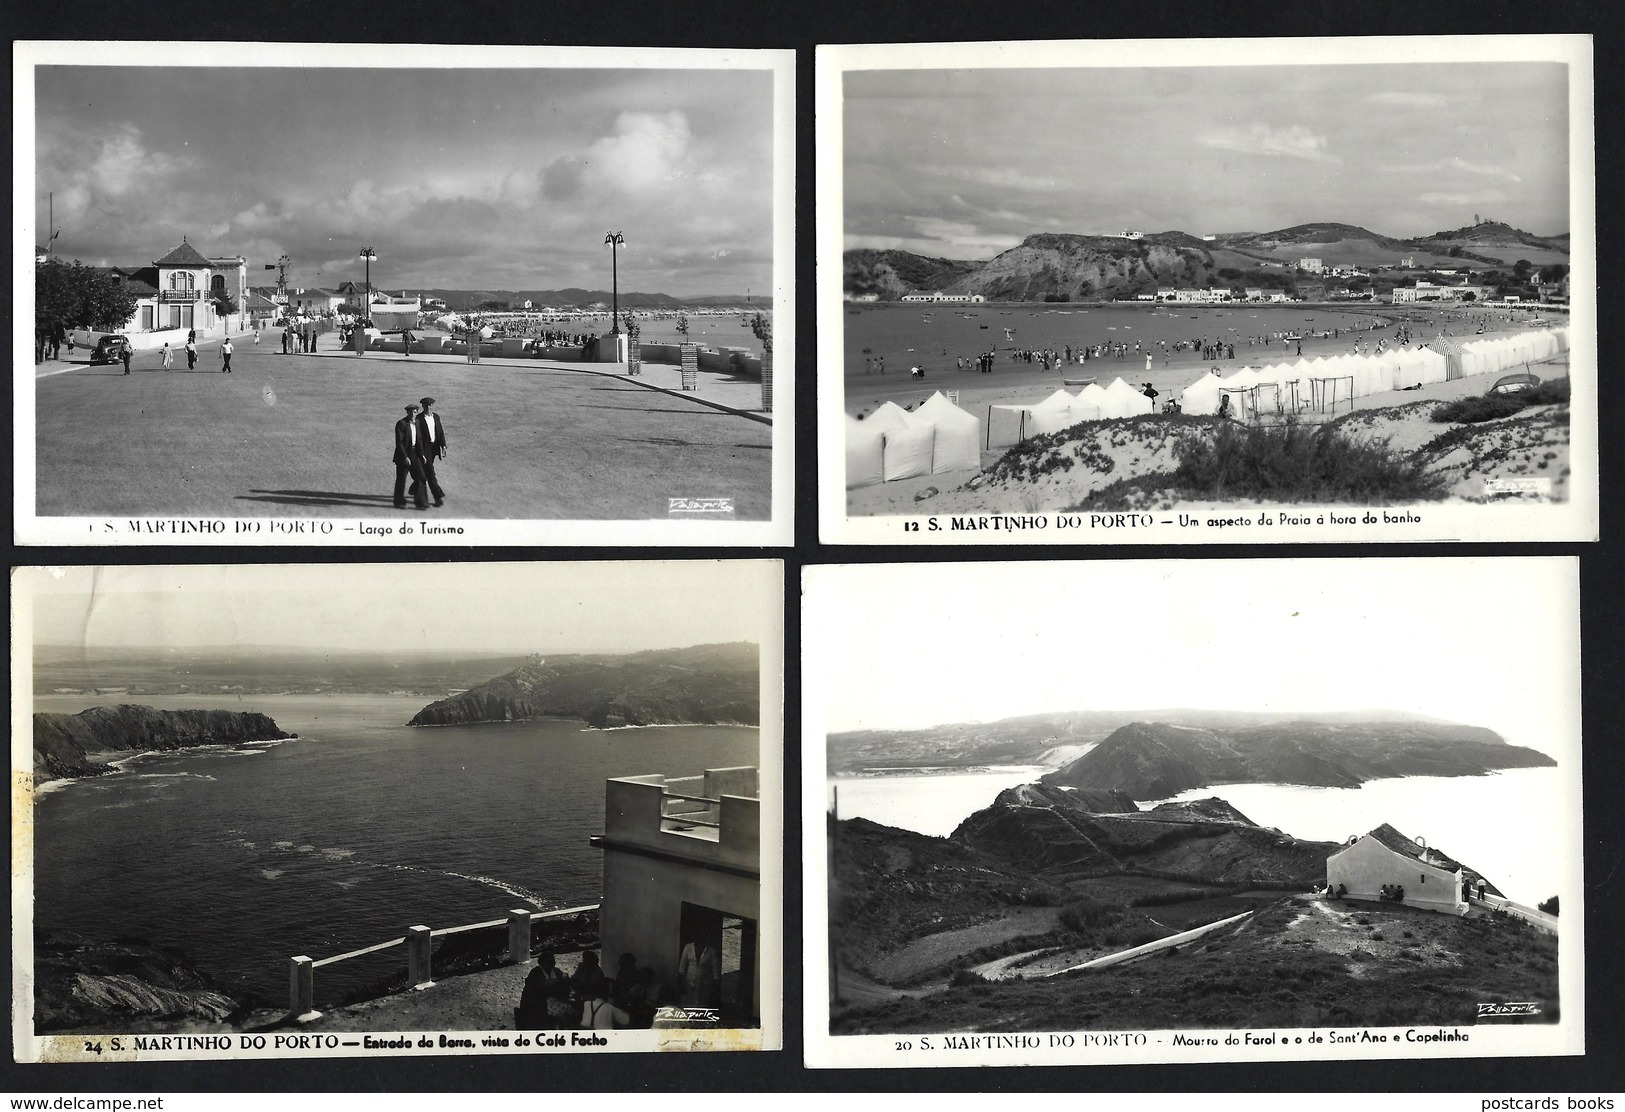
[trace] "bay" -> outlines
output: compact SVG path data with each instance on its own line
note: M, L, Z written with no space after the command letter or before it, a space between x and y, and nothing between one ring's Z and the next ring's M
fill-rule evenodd
M1038 766L1002 766L971 771L901 772L862 777L841 777L830 780L828 804L834 804L837 792L841 819L860 817L885 825L946 838L969 815L991 804L1001 790L1035 781L1049 769Z
M124 761L121 774L74 781L42 795L35 804L35 937L65 933L98 942L126 936L181 946L194 964L231 991L277 1005L286 998L288 958L326 956L399 937L410 925L451 926L502 918L515 907L543 910L598 901L602 856L587 840L602 829L605 779L640 774L695 775L706 768L759 763L756 728L693 726L594 732L572 719L410 729L405 724L429 696L126 696L125 700L166 709L201 707L266 713L298 741L159 754ZM380 962L344 962L318 971L318 1003L374 982L400 951ZM40 696L35 710L72 712L109 701L82 696Z

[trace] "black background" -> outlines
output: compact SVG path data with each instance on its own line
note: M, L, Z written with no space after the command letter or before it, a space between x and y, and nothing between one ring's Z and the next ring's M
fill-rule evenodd
M740 549L478 548L435 550L256 548L17 548L8 543L8 564L451 561L773 557L786 561L785 1049L779 1053L660 1055L601 1054L70 1065L16 1065L7 1051L2 1090L20 1094L276 1091L437 1092L806 1091L1205 1092L1294 1091L1454 1091L1512 1093L1625 1091L1621 945L1625 942L1625 740L1618 734L1625 683L1617 440L1625 409L1612 381L1620 248L1621 14L1600 1L1271 3L1060 0L1046 3L868 0L864 3L631 3L615 0L338 3L331 0L210 0L186 4L12 0L0 18L12 39L126 40L132 65L142 62L141 40L458 43L793 49L796 53L796 542L793 548ZM1599 335L1600 544L1211 546L898 548L819 545L817 540L816 461L813 75L816 44L1040 39L1194 38L1584 33L1594 35ZM1092 1066L809 1071L802 1066L800 712L799 571L809 563L915 560L1181 559L1381 556L1579 555L1581 562L1585 816L1586 1054L1581 1057L1274 1064L1114 1066L1107 1051ZM1542 666L1508 645L1508 666ZM1055 142L1067 141L1066 120L1056 119Z

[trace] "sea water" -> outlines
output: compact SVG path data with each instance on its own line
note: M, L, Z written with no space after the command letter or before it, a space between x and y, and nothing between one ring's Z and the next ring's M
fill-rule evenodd
M1220 796L1256 823L1302 839L1340 842L1386 823L1479 871L1513 900L1532 905L1557 892L1557 862L1578 865L1579 845L1565 844L1560 817L1568 813L1561 790L1564 773L1557 766L1506 770L1479 777L1405 777L1370 781L1357 788L1327 788L1277 784L1226 784L1194 789L1171 798L1173 802ZM989 805L1004 788L1035 781L1048 769L1031 768L971 773L897 774L831 780L831 789L838 788L841 818L863 817L882 824L936 836L948 836L967 816ZM1164 801L1140 801L1143 810Z
M430 699L424 696L269 696L128 698L164 709L206 707L268 714L298 741L152 755L124 761L119 774L70 782L39 797L35 817L35 938L65 933L96 942L126 937L181 946L191 962L234 993L251 993L274 1006L286 1000L290 956L321 958L400 937L413 924L443 927L500 919L513 908L552 909L599 901L602 855L587 840L603 829L605 779L644 774L695 775L707 768L758 764L758 731L742 727L678 727L597 732L569 719L411 729L404 724ZM381 965L346 961L318 970L318 1001L331 1001L380 977ZM36 697L35 710L73 712L99 702L84 696Z
M1368 337L1371 324L1398 315L1388 306L1372 306L1365 312L1298 306L1241 305L1220 307L1142 306L1043 307L995 304L925 304L911 303L850 310L844 315L844 373L849 382L865 379L865 360L884 355L888 372L905 374L916 362L929 371L952 371L956 360L993 350L999 353L994 375L1017 368L1007 354L1014 349L1054 350L1124 343L1132 354L1124 360L1107 359L1076 366L1068 372L1104 375L1102 386L1117 374L1127 378L1144 369L1144 350L1166 340L1170 347L1180 341L1224 342L1235 346L1235 365L1293 358L1297 349L1277 340L1269 347L1247 347L1248 336L1355 329L1357 336ZM989 385L989 378L979 375L967 385ZM1136 341L1142 348L1138 363L1132 355ZM1158 367L1163 349L1157 348Z

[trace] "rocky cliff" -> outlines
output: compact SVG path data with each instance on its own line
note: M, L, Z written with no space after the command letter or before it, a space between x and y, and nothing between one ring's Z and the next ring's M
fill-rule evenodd
M1206 288L1217 278L1213 257L1195 240L1178 232L1135 241L1120 238L1056 234L1029 235L1020 245L1001 253L950 287L951 292L981 294L989 300L1020 301L1111 299L1152 292L1160 285Z
M194 746L282 739L293 736L282 731L271 718L262 714L212 710L188 710L166 711L131 703L110 707L95 707L76 714L36 713L33 717L34 768L37 776L45 779L99 775L108 769L93 757L97 755L175 750Z
M1499 769L1555 765L1544 753L1512 745L1489 729L1455 724L1410 721L1376 722L1292 722L1232 730L1187 727L1160 723L1135 723L1122 727L1088 753L1043 778L1046 784L1123 791L1139 800L1161 798L1194 788L1223 783L1283 783L1349 788L1370 780L1403 776L1477 776Z
M759 649L754 644L736 643L621 655L569 655L537 659L464 692L425 706L409 721L412 726L453 725L556 717L580 719L595 727L685 724L757 724L759 720Z

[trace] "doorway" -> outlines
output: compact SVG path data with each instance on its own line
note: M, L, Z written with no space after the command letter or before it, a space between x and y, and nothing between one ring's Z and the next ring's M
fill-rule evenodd
M681 908L679 952L680 1003L693 1007L718 1008L722 1027L755 1028L760 1022L755 1008L758 931L757 921L685 901Z

